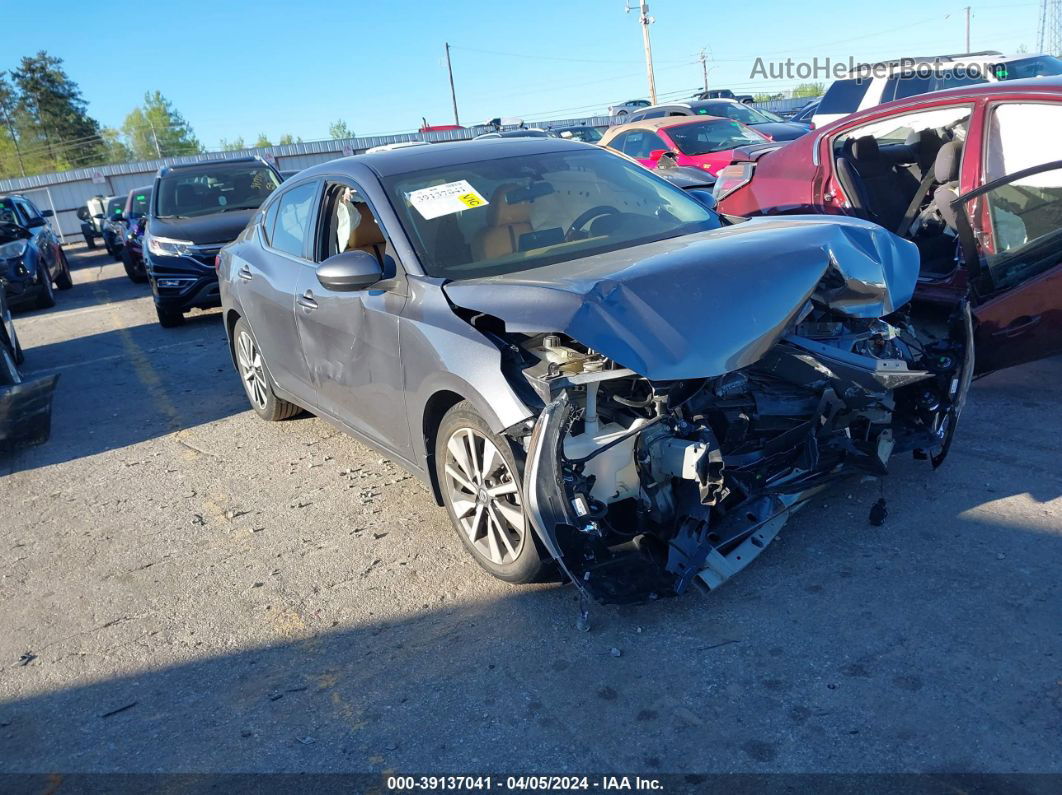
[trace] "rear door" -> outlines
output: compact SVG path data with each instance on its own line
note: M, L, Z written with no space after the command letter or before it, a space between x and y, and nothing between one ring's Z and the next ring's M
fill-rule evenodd
M958 199L960 241L977 300L974 310L976 321L977 372L984 373L1062 352L1062 138L1053 133L1062 128L1062 102L1010 102L990 106L985 122L982 153L983 185Z
M312 270L312 246L315 212L322 185L320 180L310 180L284 189L267 207L259 232L262 238L262 246L240 246L242 257L232 263L243 309L275 383L283 390L295 396L305 405L316 405L316 391L301 347L295 313L297 287L304 270Z
M58 275L61 263L57 254L58 250L58 242L50 225L37 208L30 201L20 198L15 198L13 202L23 217L22 222L32 235L34 248L38 251L52 278Z

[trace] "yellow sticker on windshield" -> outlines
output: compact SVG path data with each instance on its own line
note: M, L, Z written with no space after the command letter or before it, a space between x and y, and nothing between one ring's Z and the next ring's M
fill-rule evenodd
M471 186L467 180L459 180L410 192L407 197L423 218L428 220L455 213L488 205L488 201Z

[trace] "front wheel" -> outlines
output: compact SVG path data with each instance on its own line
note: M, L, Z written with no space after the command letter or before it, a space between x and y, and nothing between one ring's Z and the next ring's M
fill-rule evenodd
M122 260L125 271L130 280L136 283L142 283L147 281L146 271L143 262L137 263L127 246L122 253Z
M94 250L96 247L95 236L91 235L84 235L84 239L87 247L90 250Z
M158 321L161 327L166 328L171 328L183 325L184 321L184 316L181 312L172 310L164 309L156 305L156 310Z
M64 252L60 249L59 254L62 266L55 280L56 287L60 290L67 290L73 287L73 283L68 260L67 259Z
M47 309L55 306L55 299L51 277L48 271L47 266L41 263L39 277L41 281L40 290L36 302L37 309Z
M443 418L436 437L435 462L437 476L444 502L460 540L480 566L497 578L512 583L529 583L542 577L545 565L522 505L520 482L522 470L507 439L494 433L466 400L452 407Z
M259 417L267 421L280 421L294 416L302 411L299 406L277 397L273 389L273 383L260 349L247 321L240 317L234 326L233 335L236 363L248 399L253 409Z

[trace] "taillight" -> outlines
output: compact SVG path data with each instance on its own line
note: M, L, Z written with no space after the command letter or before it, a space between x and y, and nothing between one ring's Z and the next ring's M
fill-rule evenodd
M749 183L753 174L754 164L749 162L728 165L717 174L717 180L713 189L713 194L717 201L721 200L743 186Z
M809 125L809 130L813 130L816 129L816 126L814 122L810 122Z

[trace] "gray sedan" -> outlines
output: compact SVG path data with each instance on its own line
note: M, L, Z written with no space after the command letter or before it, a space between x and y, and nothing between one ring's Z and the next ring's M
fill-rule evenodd
M281 420L307 409L394 458L419 477L448 511L463 545L485 570L512 583L563 575L588 598L625 603L680 593L696 581L713 589L760 554L794 508L841 476L883 474L894 451L919 451L939 464L950 442L969 377L968 325L959 306L939 317L902 312L915 287L919 260L914 246L868 222L823 218L758 219L723 228L709 198L690 195L636 164L597 147L556 139L504 139L418 147L333 161L302 171L277 190L218 261L221 293L233 359L253 409L265 420Z

